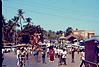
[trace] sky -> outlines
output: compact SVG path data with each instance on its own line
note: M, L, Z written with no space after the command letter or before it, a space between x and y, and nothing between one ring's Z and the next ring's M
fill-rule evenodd
M80 30L94 30L97 36L98 34L99 36L99 29L98 31L99 27L99 0L2 0L2 13L7 20L8 20L14 17L15 16L17 16L17 10L19 9L23 9L24 13L24 15L23 13L24 18L31 17L32 19L33 24L38 25L39 25L46 30L60 31L59 30L65 31L68 27L72 27L74 29L78 28Z

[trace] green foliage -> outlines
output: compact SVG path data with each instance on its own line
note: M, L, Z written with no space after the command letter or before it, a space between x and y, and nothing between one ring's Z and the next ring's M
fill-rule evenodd
M47 31L43 29L40 25L32 25L31 22L32 18L29 17L24 19L23 13L24 15L23 9L18 9L18 13L17 11L18 15L16 16L15 16L10 20L6 23L5 22L4 17L3 20L3 27L4 31L3 32L4 36L4 40L7 40L9 43L10 41L9 42L10 38L16 38L14 36L22 37L19 35L24 33L25 34L31 35L35 32L40 33L42 34L40 36L42 41L45 39L53 40L57 40L62 34L64 31L60 30L56 32L51 30ZM70 27L68 27L66 31L66 35L68 35L73 32L71 31L74 30ZM20 28L24 27L24 28L16 32L16 27L22 27ZM25 22L27 23L27 24L22 26L22 24ZM22 18L24 21L24 22L22 22L21 21ZM18 22L20 19L20 23ZM14 41L15 40L11 41L14 42ZM10 35L12 36L9 36Z
M70 35L73 31L72 27L68 27L66 30L66 32L65 36L66 36Z

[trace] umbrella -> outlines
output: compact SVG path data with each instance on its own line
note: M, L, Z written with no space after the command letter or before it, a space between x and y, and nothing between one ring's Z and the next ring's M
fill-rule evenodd
M75 38L76 40L76 38L72 36L73 37L68 38L68 41L73 41Z
M60 37L59 40L66 40L66 37Z

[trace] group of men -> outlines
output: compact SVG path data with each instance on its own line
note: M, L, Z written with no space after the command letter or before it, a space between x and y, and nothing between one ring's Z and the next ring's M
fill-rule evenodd
M25 65L26 59L27 61L30 53L30 52L28 48L26 47L27 48L22 47L18 47L16 53L17 51L17 56L16 54L17 58L17 66L20 67L20 63L24 63L22 64Z
M48 59L52 62L54 62L54 59L57 58L59 59L58 65L62 65L63 62L65 66L67 63L66 62L67 54L67 50L64 48L58 48L50 46L47 51L47 55L49 56L46 56L50 58Z
M18 47L17 52L17 58L18 62L17 65L19 66L20 61L20 57L24 57L24 61L29 60L28 59L29 55L31 54L33 57L33 61L40 62L42 59L42 63L45 63L46 65L46 57L50 59L49 60L50 62L54 62L55 58L58 58L59 60L58 64L59 66L63 64L66 65L67 65L66 58L67 60L67 55L68 53L66 48L59 48L52 46L48 47L44 47L42 48L38 46L34 46L30 52L27 48L25 48L23 47L19 49ZM72 62L74 62L74 53L75 51L72 47L72 53L71 57L72 55L71 59L72 57ZM82 54L82 58L81 56L82 60L82 62L80 66L81 67L84 62L84 58ZM32 50L32 54L31 52ZM83 53L82 51L81 53ZM25 63L26 62L24 62L24 63Z
M46 52L46 48L42 48L38 46L37 47L36 45L31 48L33 49L29 49L28 47L18 47L16 52L17 56L16 54L17 58L17 66L19 67L20 65L20 63L22 60L25 65L25 63L28 59L29 60L30 55L32 57L32 61L39 62L41 61L40 58L41 60L41 55L42 57L42 63L46 63L45 60ZM23 60L21 59L23 58Z
M67 63L66 64L67 53L66 49L59 48L58 50L57 48L57 53L59 60L59 65L62 65L63 62L65 66Z

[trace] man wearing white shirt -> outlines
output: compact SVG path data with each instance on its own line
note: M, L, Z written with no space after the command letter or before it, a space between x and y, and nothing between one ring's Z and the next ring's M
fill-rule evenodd
M57 58L57 57L58 49L57 51L56 47L54 47L55 54L55 58Z
M83 48L81 52L80 56L81 54L81 59L82 61L80 65L80 67L82 67L83 64L85 64L85 54L84 49Z
M17 58L17 66L19 66L19 60L20 48L17 48L17 56L16 54Z
M67 51L64 49L63 48L62 59L64 63L65 66L66 64L66 59Z
M63 51L60 47L60 49L58 49L58 55L59 61L59 65L62 65L62 55Z

